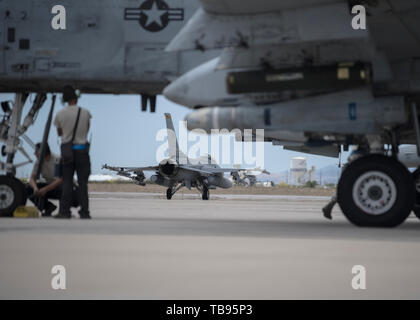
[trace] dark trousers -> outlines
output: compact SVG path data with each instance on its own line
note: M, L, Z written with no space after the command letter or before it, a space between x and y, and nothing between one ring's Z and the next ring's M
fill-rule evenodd
M89 154L86 150L74 150L73 162L63 164L62 168L63 184L63 190L60 205L60 214L65 215L71 215L70 209L72 201L73 181L74 174L76 171L79 188L79 201L81 208L79 212L80 216L85 216L89 215L88 183L88 179L91 171L90 159Z
M60 200L62 195L62 187L61 185L54 189L46 193L47 194L43 197L37 197L33 195L33 189L31 185L27 184L25 188L26 197L41 211L54 207L54 204L48 200L51 199ZM47 183L37 183L38 190L48 185Z

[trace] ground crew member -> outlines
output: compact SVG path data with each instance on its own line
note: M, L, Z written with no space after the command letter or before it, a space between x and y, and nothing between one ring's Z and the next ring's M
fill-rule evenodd
M51 216L57 207L57 206L48 200L53 199L60 200L62 193L62 186L63 180L60 175L59 164L60 159L58 155L52 153L47 143L45 147L45 154L40 173L45 182L36 182L36 171L39 161L39 154L41 146L41 143L36 144L35 153L37 160L33 168L29 182L26 188L26 194L29 198L41 212L44 217Z
M331 198L330 202L322 209L324 217L327 219L332 220L332 211L337 202L338 202L337 198L337 194L334 194ZM367 154L367 151L363 149L356 149L358 150L353 150L349 157L348 158L348 162L343 166L342 171L344 171L347 166L352 162L361 157Z
M89 145L87 140L87 136L90 126L91 115L89 111L77 105L78 97L74 89L70 86L66 86L63 91L63 102L68 103L68 105L58 112L54 121L58 134L61 138L61 150L63 178L63 191L60 204L61 206L59 214L54 217L59 218L71 218L71 214L70 210L72 199L73 178L75 171L77 174L77 179L79 187L79 199L81 207L79 211L80 218L85 219L90 219L88 192L88 180L91 169L89 153ZM66 147L70 144L70 148L71 158Z

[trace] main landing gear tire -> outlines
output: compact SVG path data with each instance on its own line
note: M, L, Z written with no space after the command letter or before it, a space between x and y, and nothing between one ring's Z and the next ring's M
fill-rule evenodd
M172 199L172 195L173 195L172 193L172 189L170 188L168 188L166 192L166 194L167 200L171 200Z
M354 224L361 227L395 227L403 223L410 213L414 206L416 196L414 184L411 174L404 165L392 158L382 155L373 154L358 159L348 165L343 172L337 188L337 199L340 207L347 219Z
M412 175L414 181L416 193L416 197L415 204L413 208L413 211L416 216L420 219L420 168L419 168L413 172Z
M9 176L1 175L0 178L0 217L12 217L15 210L18 206L23 205L26 201L26 197L25 199L24 192L25 192L23 183L19 180L13 177Z
M209 200L210 194L208 187L204 186L203 185L202 200Z

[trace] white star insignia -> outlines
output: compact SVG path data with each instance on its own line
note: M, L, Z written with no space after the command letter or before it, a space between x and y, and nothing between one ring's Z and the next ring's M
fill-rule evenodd
M162 26L162 24L161 17L168 11L165 9L162 10L157 7L157 5L156 1L154 1L151 8L146 10L141 11L147 16L146 24L144 25L148 26L154 22L160 26L161 28Z

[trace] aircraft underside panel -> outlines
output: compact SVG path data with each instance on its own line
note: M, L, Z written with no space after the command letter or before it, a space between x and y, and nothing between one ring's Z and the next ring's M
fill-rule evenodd
M112 0L64 0L58 3L66 9L66 30L53 30L52 21L54 15L50 12L57 3L51 0L19 0L21 1L0 1L0 12L3 18L0 33L0 92L44 92L61 91L64 85L70 84L87 93L146 93L150 95L159 94L170 81L190 68L205 61L208 55L200 53L196 54L184 64L183 68L179 64L179 53L168 53L163 50L169 42L196 10L199 4L195 1L173 0L169 1L133 0L116 1Z
M171 79L177 76L178 72L177 58L178 54L173 52L169 53L163 51L165 47L165 43L160 44L154 43L130 43L125 45L124 71L125 77L134 80L140 77L152 81L160 81L163 79Z

